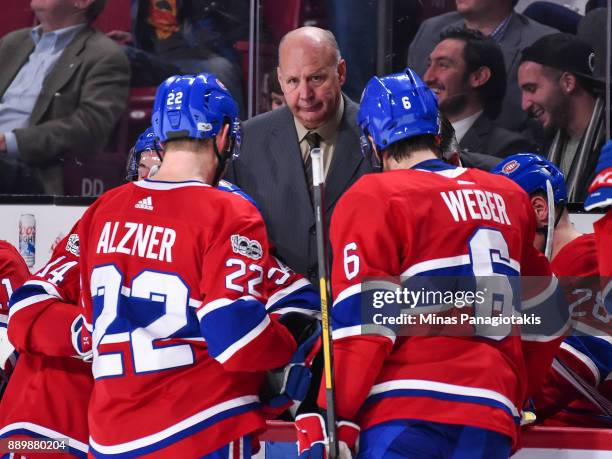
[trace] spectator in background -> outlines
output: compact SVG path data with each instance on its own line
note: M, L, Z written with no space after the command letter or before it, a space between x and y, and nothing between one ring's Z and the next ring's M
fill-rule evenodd
M581 178L582 183L579 190L568 189L570 200L583 200L589 182L588 178L596 164L591 164L589 170L579 172L576 168L579 159L578 154L587 128L594 113L598 90L603 84L593 76L594 55L593 50L589 45L571 34L558 33L542 37L523 51L518 72L518 79L522 92L522 109L536 119L546 131L557 132L557 137L549 153L549 158L554 159L568 180L568 186L572 183L571 178L576 174L587 174ZM599 151L603 143L602 138L598 145L594 146L593 151Z
M63 194L63 176L62 161L68 152L81 152L92 153L103 148L127 101L129 77L129 63L118 46L90 25L104 8L106 0L31 0L31 7L40 23L38 27L22 29L8 34L0 40L0 60L4 68L0 75L0 159L5 166L19 173L24 169L42 182L45 194ZM25 187L12 192L30 192Z
M270 72L265 75L266 80L265 89L265 94L267 101L267 111L276 109L282 107L286 105L286 101L279 83L277 69L273 68Z
M502 158L514 153L525 151L532 151L533 147L525 138L518 134L497 126L491 121L499 114L506 87L506 77L503 56L499 46L494 40L477 31L463 28L450 28L441 35L441 40L431 53L427 70L424 75L424 80L437 96L440 110L452 124L461 149L491 155Z
M556 30L538 23L514 11L517 0L456 0L457 11L443 14L429 19L422 23L409 49L408 60L408 66L423 76L427 66L427 59L433 49L439 41L440 34L450 28L457 27L465 27L477 30L499 43L503 53L506 69L506 94L503 101L501 113L496 119L499 125L507 129L518 131L523 129L527 118L521 111L519 102L520 92L516 77L520 51L543 35L554 33Z
M222 2L207 0L132 0L132 33L121 31L109 31L109 36L124 46L133 70L132 86L150 86L157 85L170 76L177 74L196 74L202 72L214 73L225 84L240 107L244 108L241 72L237 58L233 49L233 43L248 36L248 0L226 0Z

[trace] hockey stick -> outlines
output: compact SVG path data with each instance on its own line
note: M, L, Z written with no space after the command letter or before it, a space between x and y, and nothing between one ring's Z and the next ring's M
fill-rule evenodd
M324 192L325 188L323 162L320 148L312 148L310 152L312 163L313 191L313 200L316 224L317 250L321 304L324 373L327 409L327 426L329 445L329 458L334 459L338 458L338 447L336 432L334 395L333 352L331 338L331 327L329 315L330 307L328 301L332 300L330 284L328 277L327 236L325 228Z
M550 180L546 180L546 189L548 212L548 222L546 242L545 251L544 251L546 258L550 261L552 257L552 250L555 225L555 214L554 195L552 187Z
M603 413L609 420L612 420L612 403L605 397L599 393L598 389L593 386L567 365L559 359L555 358L551 367L554 369L570 383L580 393Z

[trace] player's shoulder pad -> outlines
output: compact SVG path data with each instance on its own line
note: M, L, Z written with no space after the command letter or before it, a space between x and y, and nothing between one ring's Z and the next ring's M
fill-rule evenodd
M219 216L224 219L230 219L234 222L252 220L252 219L261 220L261 216L258 210L254 204L243 196L238 193L212 188L209 195L210 202Z
M384 203L387 202L393 189L385 179L385 173L379 174L366 174L359 178L340 198L334 211L334 215L348 211L350 214L359 213L371 213L385 207Z

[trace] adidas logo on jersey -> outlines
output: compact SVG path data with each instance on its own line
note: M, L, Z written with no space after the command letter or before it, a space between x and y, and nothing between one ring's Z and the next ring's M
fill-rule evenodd
M153 206L152 199L150 196L139 200L134 207L138 209L153 210Z

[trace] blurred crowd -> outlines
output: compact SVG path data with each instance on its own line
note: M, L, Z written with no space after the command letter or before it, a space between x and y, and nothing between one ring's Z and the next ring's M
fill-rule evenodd
M127 147L146 125L138 124L138 114L131 111L134 88L153 88L171 75L210 72L218 76L238 102L242 119L285 104L286 93L276 71L279 40L288 30L303 25L316 25L331 30L346 64L343 94L358 103L363 87L385 62L387 72L413 68L436 93L441 111L453 125L464 164L488 170L503 157L520 152L540 153L559 165L568 180L570 201L583 201L605 136L604 70L605 54L605 2L590 0L573 9L566 2L501 0L450 0L429 5L410 0L383 1L295 0L280 7L273 0L262 1L254 31L257 45L255 79L249 80L250 1L242 0L130 0L130 30L119 30L107 25L99 28L100 16L120 15L119 0L31 0L33 27L0 33L0 54L5 68L0 77L0 192L6 194L97 194L120 183ZM101 174L100 187L84 186L87 174ZM381 35L380 14L386 15L386 31ZM390 43L380 43L385 33L391 37Z

